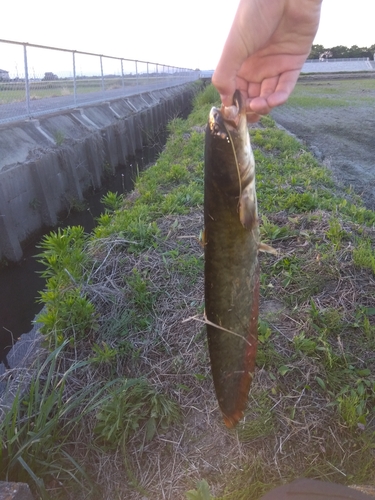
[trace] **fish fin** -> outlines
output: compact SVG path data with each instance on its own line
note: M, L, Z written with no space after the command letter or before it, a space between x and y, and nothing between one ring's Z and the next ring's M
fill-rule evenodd
M247 342L244 354L244 369L238 383L236 390L237 395L235 405L232 406L232 410L228 411L229 407L223 408L223 404L218 401L222 411L224 422L227 428L232 428L236 426L239 421L243 418L244 412L248 403L248 396L250 387L254 377L256 354L257 350L258 324L259 296L259 266L257 269L257 277L253 287L254 300L253 300L250 317L249 332L247 336Z
M252 198L247 191L243 191L240 197L239 204L239 210L240 220L242 224L246 229L251 230L255 227L258 223L257 211L256 204Z
M199 239L199 243L201 247L203 247L205 246L207 242L206 237L206 230L204 227L203 231L201 231Z
M259 251L269 253L275 255L277 255L277 250L270 246L264 243L259 243L258 248Z

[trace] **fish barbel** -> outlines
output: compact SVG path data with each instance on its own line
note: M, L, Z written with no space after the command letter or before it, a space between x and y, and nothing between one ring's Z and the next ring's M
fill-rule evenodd
M205 140L204 214L205 284L205 309L210 360L216 395L227 427L233 427L242 418L255 368L259 296L259 269L258 254L260 243L255 185L255 165L247 125L246 113L241 101L240 93L236 90L233 106L219 109L214 107L210 111Z

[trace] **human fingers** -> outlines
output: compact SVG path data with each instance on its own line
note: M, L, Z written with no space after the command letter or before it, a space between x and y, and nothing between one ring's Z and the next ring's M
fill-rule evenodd
M264 115L268 114L271 110L266 99L266 98L260 96L252 99L248 99L246 103L247 114L248 112L249 116L251 113L259 115Z
M248 83L248 98L246 104L247 108L250 112L263 115L269 113L271 109L267 100L270 95L274 92L277 87L279 76L274 77L266 78L260 83Z
M260 84L255 83L251 84L243 78L237 76L233 78L229 78L226 80L223 72L217 70L216 69L212 77L212 82L213 84L219 92L220 96L223 106L227 107L233 105L233 96L236 90L240 91L242 98L242 102L246 103L249 95L252 97L258 96L260 91ZM249 94L249 89L251 89L251 94Z
M253 112L247 112L246 114L247 122L250 123L254 123L260 120L261 117L262 116Z
M257 97L261 94L261 82L249 82L245 80L244 79L245 85L246 98L251 100Z
M295 86L299 76L301 70L290 70L292 71L287 71L280 75L280 76L273 92L270 93L267 97L267 102L270 108L278 106L285 103L291 94Z
M280 76L264 79L260 86L259 96L256 96L255 88L254 84L249 91L249 97L246 105L248 110L261 115L268 114L273 108L283 104L287 101L295 86L299 75L299 70L293 70L282 73Z
M233 96L236 89L236 84L235 73L231 72L230 73L218 67L214 72L212 79L212 84L215 86L219 93L223 106L231 106L233 103Z

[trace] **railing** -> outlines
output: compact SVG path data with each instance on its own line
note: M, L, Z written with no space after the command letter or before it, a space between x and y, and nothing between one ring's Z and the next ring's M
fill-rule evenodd
M334 58L314 59L308 59L304 62L307 63L326 62L342 62L361 61L369 61L369 57L361 57L359 58Z
M199 71L162 64L103 55L85 52L4 40L0 40L0 123L35 117L43 114L134 94L144 91L167 88L200 78Z

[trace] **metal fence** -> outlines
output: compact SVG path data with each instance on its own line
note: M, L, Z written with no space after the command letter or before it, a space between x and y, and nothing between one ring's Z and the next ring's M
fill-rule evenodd
M0 40L0 123L35 117L47 113L131 95L144 91L166 88L198 79L200 75L199 71L156 63L122 58L78 51L4 40Z
M326 57L328 58L320 59L308 59L304 62L307 63L326 62L343 62L362 61L369 61L370 59L369 57L351 58L332 58ZM375 56L374 54L374 58L375 60Z

